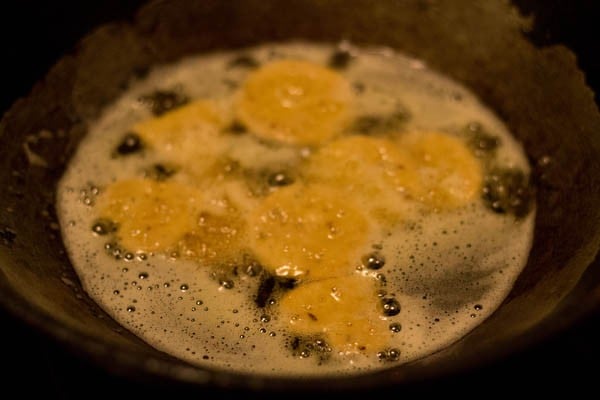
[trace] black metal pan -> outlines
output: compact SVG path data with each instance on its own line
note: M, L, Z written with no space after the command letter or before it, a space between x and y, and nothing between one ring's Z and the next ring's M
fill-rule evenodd
M0 299L5 324L13 330L12 342L3 345L13 348L25 347L26 361L15 351L11 364L41 373L28 379L52 392L72 394L79 381L95 385L101 393L173 393L263 396L308 392L363 393L415 393L479 382L505 384L499 375L525 378L528 365L541 369L550 357L547 351L571 354L559 339L565 335L578 345L582 328L600 333L594 324L600 317L600 266L597 257L600 240L600 114L593 89L600 79L593 55L596 46L585 25L597 11L592 2L476 1L433 1L303 0L277 1L257 0L223 1L154 1L137 10L142 2L107 2L86 13L82 8L60 10L46 5L14 14L27 24L10 27L15 37L5 35L12 71L5 79L11 98L3 98L5 110L0 127ZM357 377L308 380L275 379L199 369L153 349L115 323L84 293L64 251L54 209L55 186L78 142L86 133L85 121L118 96L129 78L159 63L167 63L189 54L296 38L333 42L346 39L359 44L385 45L409 53L468 86L503 119L523 145L533 165L538 207L534 242L527 267L498 311L466 337L434 356L382 372ZM54 33L38 39L50 47L18 48L20 42L31 45L39 42L18 38L26 30L37 33L51 25L41 14L58 19ZM28 160L24 145L33 146L47 163L42 167ZM19 342L20 337L38 343L35 354L26 353L28 344ZM33 143L29 135L43 131L52 132ZM593 355L600 356L600 346L589 343ZM38 66L22 65L24 60L40 62ZM101 29L90 29L109 20ZM557 365L564 367L564 359L558 359ZM41 370L40 363L53 367Z

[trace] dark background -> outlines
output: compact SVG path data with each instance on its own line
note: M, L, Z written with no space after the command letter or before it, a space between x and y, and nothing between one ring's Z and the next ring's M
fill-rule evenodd
M109 20L131 14L142 1L111 1L72 2L10 1L1 3L0 19L0 112L4 112L17 98L26 95L34 82L40 78L61 55L73 49L77 40L95 26ZM5 394L12 392L15 398L42 395L47 399L73 399L81 397L106 398L197 395L188 388L181 388L181 392L160 384L129 380L123 377L111 375L69 352L50 339L37 333L12 316L0 310L0 362L3 368L0 390L0 398L10 398ZM492 367L483 368L464 378L457 378L424 387L402 389L397 396L434 394L449 395L522 394L524 390L537 395L554 394L557 390L565 389L582 393L588 389L592 390L590 396L595 399L600 369L596 364L600 359L600 312L565 332L542 343L536 347ZM532 42L540 46L562 43L570 47L577 55L580 68L584 71L589 86L595 91L597 104L600 91L600 64L596 55L600 50L595 37L599 37L600 7L597 1L513 0L524 14L537 13L535 30L528 34Z

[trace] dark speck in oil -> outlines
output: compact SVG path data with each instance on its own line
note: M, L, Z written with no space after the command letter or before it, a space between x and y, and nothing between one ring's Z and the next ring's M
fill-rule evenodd
M500 145L500 140L499 138L488 133L480 123L476 122L473 122L468 124L465 130L467 137L467 143L477 157L491 157L495 155L497 149Z
M117 228L116 224L112 221L104 218L99 218L101 219L96 220L92 226L92 230L95 234L100 235L106 235L114 232L118 229Z
M284 172L276 172L271 174L270 174L268 178L268 182L269 186L286 186L292 184L295 180L290 176Z
M255 304L260 308L264 308L267 304L268 299L272 294L275 287L275 278L270 275L264 275L261 280L255 300Z
M329 59L328 63L329 67L336 69L344 69L348 67L353 58L350 52L342 49L338 49L332 53Z
M184 95L174 91L158 90L139 98L141 102L149 107L152 113L156 116L160 116L169 111L188 103L189 99Z
M491 170L485 177L482 192L482 197L487 207L493 211L500 214L511 214L518 218L524 217L531 211L533 204L533 190L526 175L522 170L500 168Z
M157 181L165 181L176 173L179 168L171 164L162 163L158 163L151 166L145 173L148 178L153 179Z
M243 134L247 132L247 129L245 125L239 121L238 120L234 120L230 125L225 128L225 132L237 135L239 135Z
M402 107L398 107L397 110L389 114L378 115L374 114L370 115L363 115L356 118L350 129L354 132L365 135L372 135L385 134L391 131L400 129L410 118L410 113Z
M137 134L133 132L127 132L124 136L121 141L117 146L114 155L120 156L124 156L140 152L144 147L143 142Z

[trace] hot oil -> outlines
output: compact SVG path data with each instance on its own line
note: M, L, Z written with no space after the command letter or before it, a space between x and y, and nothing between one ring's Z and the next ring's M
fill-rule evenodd
M414 132L441 132L466 142L487 175L495 168L529 174L529 165L521 147L501 121L466 88L410 57L385 49L359 49L345 43L339 46L294 42L191 57L171 65L158 67L142 80L137 81L91 125L59 186L57 204L64 241L75 269L89 295L116 320L152 346L194 364L251 373L282 375L322 375L359 372L390 367L432 354L460 339L493 313L506 296L526 262L533 237L534 212L527 186L513 199L524 201L526 211L517 216L508 209L493 208L505 187L496 181L492 196L483 194L492 185L484 179L481 192L467 204L449 209L415 207L414 201L398 202L398 217L390 219L374 211L379 205L394 206L396 197L384 190L358 186L346 200L366 215L364 245L348 250L350 272L374 278L381 311L375 312L383 343L368 351L342 351L329 343L326 335L303 335L294 331L278 309L284 298L305 283L270 275L247 247L255 228L236 231L240 244L228 246L228 259L219 259L219 253L187 256L180 249L137 251L125 248L114 234L120 228L99 217L97 200L110 185L130 177L165 182L184 196L185 187L194 187L200 202L206 202L214 215L226 216L231 202L236 204L236 216L252 213L266 196L312 179L303 172L320 145L279 143L257 137L230 114L238 90L255 68L277 59L300 59L332 68L350 83L355 96L349 128L342 135L395 140ZM154 115L167 113L197 99L212 99L224 121L220 131L199 141L188 135L175 156L142 147L130 128ZM358 168L373 183L387 182L367 168ZM97 189L90 198L90 186Z

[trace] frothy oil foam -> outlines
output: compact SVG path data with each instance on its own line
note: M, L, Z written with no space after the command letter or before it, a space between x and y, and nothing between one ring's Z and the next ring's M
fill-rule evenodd
M517 194L527 190L528 164L522 148L501 121L466 88L412 58L386 49L295 42L266 44L242 50L199 55L153 69L145 78L136 80L89 128L60 183L57 194L57 208L65 245L86 292L114 319L154 347L196 365L256 374L306 376L364 372L390 367L432 354L460 339L497 309L526 263L532 241L535 209ZM306 136L311 143L281 143L265 134L255 135L231 114L246 79L261 65L292 58L330 68L348 82L354 95L347 129L337 138L315 146L315 135ZM253 215L248 227L231 232L236 220L226 225L227 247L217 243L194 248L194 240L202 240L202 220L186 240L186 247L161 249L160 244L140 251L123 247L115 221L100 221L103 196L113 184L130 179L152 180L181 196L191 197L178 187L193 187L197 201L212 218ZM461 141L481 166L482 176L475 199L446 208L450 195L421 184L433 174L445 185L454 185L452 172L439 176L440 163L430 165L432 149L422 157L410 140L418 132L438 132ZM202 131L202 137L187 134L198 126L185 127L181 144L163 143L159 149L138 151L135 141L124 143L124 135L154 114L163 116L199 99L210 99L215 109L201 113L206 120L220 119L215 132ZM364 309L361 298L351 298L339 309L336 285L361 285L355 274L372 286L381 308L341 320L358 328L336 336L324 321L337 321L335 315ZM316 293L333 275L344 279L327 287L331 308L315 308L305 325L291 323L285 312ZM304 243L295 257L288 246L277 251L277 246L297 233L281 228L281 240L260 231L279 232L278 220L296 212L302 220L304 203L316 222L305 224L291 243ZM330 221L328 236L344 235L334 250L323 247L323 256L337 262L328 264L305 249L321 245L307 237L320 229L321 216L335 211L340 219ZM351 136L375 146L375 155L341 142L320 154L322 147ZM345 348L343 334L360 332L362 325L367 331L366 347ZM406 178L403 168L411 166L414 159L422 174ZM399 149L398 162L382 143L391 143ZM323 175L329 161L342 162ZM275 206L261 210L267 196ZM286 212L285 216L272 216L277 206ZM221 252L231 255L227 260L219 259ZM230 204L235 204L235 214L229 214ZM310 184L310 189L289 189ZM327 264L327 273L317 268ZM335 201L333 192L344 197ZM277 264L282 257L291 262Z

